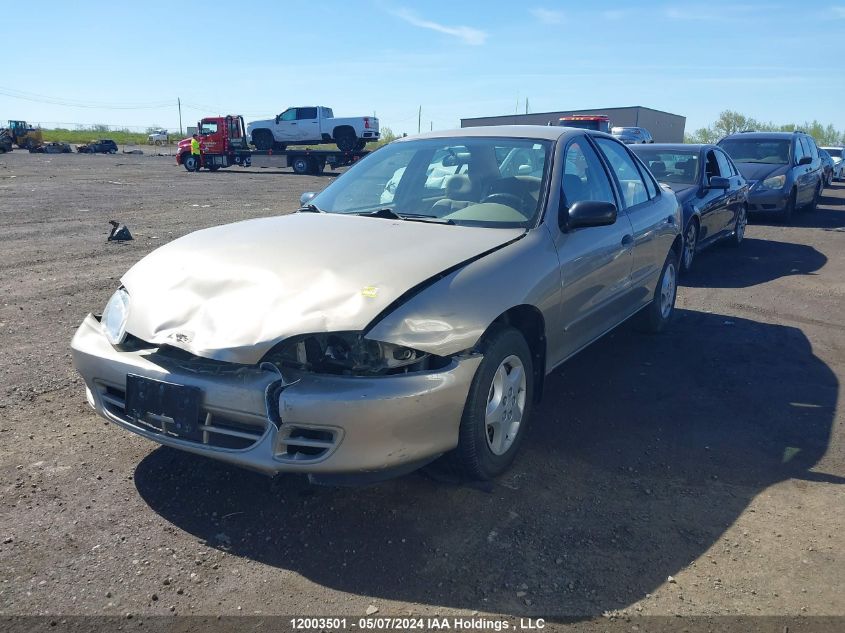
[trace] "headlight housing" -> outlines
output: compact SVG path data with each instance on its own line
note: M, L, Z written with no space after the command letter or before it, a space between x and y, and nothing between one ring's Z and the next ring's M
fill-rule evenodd
M769 189L780 189L784 187L786 180L786 174L781 175L772 177L766 179L761 182L761 187Z
M107 303L101 319L101 325L104 333L112 345L118 345L122 343L126 335L126 324L128 317L130 297L127 291L123 288L119 288L111 297Z
M264 361L277 365L281 370L285 367L317 373L361 376L405 373L444 366L448 363L446 359L410 348L364 338L362 332L335 332L310 334L294 337L279 344L265 356Z

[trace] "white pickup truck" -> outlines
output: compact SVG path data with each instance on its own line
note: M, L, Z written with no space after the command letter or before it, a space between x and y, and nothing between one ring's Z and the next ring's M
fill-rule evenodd
M358 151L363 149L367 142L378 141L380 133L378 119L371 116L342 118L334 118L332 109L322 106L290 107L273 119L250 122L247 127L247 135L258 150L273 150L282 151L289 145L335 143L341 151Z

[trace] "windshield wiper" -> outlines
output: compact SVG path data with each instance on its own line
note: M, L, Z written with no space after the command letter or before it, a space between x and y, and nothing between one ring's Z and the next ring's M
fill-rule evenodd
M455 224L453 220L431 215L407 213L400 214L391 208L382 208L372 211L359 213L355 214L364 217L374 217L388 219L398 219L410 221L428 222L444 224Z
M402 214L401 218L411 221L435 223L453 225L456 223L452 219L436 216L421 214Z
M327 212L312 204L308 204L300 208L299 208L297 212L323 213Z
M404 219L402 215L397 214L393 209L385 207L371 211L365 212L361 212L354 214L363 217L372 217L390 219Z

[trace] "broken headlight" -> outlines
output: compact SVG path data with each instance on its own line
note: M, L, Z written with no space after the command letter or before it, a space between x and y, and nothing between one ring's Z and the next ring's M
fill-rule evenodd
M110 298L103 312L101 320L101 325L104 333L112 345L120 345L123 341L126 335L126 323L128 318L129 304L129 293L123 288L119 288Z
M268 353L264 360L275 364L281 368L286 367L321 373L353 375L373 375L402 373L432 368L441 365L438 361L443 359L414 349L393 344L365 339L361 332L314 333L285 340Z

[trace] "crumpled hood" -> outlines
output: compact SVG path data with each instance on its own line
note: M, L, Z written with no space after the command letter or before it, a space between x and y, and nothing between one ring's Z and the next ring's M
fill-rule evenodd
M255 363L279 341L293 335L316 332L361 330L403 293L440 272L519 237L525 230L455 226L332 214L300 213L277 217L251 220L194 232L161 247L137 263L121 279L131 298L126 331L147 342L174 346L203 357L239 363Z
M734 163L744 178L751 181L757 181L762 180L771 176L776 176L787 172L790 166L786 165L739 162Z

